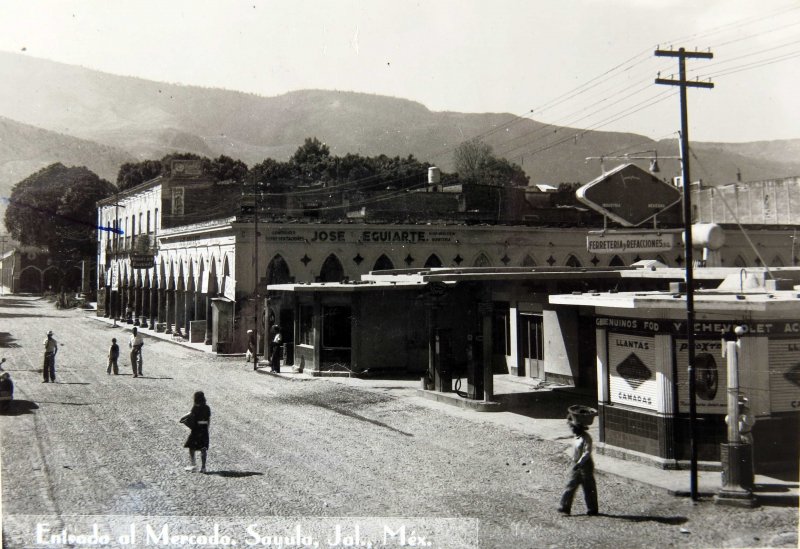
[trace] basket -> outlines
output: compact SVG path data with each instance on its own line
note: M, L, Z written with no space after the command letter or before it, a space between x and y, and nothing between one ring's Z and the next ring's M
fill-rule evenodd
M596 409L582 405L573 405L568 407L568 418L578 424L588 427L594 422L594 417L598 415L598 411Z

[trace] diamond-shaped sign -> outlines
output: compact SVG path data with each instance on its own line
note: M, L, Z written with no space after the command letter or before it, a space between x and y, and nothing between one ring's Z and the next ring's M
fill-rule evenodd
M668 183L664 182L645 170L633 164L626 164L616 168L576 190L576 196L581 202L625 226L632 227L640 225L654 216L680 202L681 198L681 191Z
M617 366L616 370L620 375L632 388L636 389L652 377L651 371L639 358L636 354L631 353Z

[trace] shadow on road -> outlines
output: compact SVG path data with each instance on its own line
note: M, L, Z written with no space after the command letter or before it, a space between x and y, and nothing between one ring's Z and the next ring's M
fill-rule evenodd
M92 404L90 403L68 402L46 401L39 401L39 403L44 404L56 404L60 405L81 406L88 406Z
M13 348L17 348L21 346L17 343L13 343L18 340L10 335L12 334L8 332L0 332L0 347Z
M796 495L789 494L773 495L763 495L759 494L755 496L757 501L761 506L780 507L789 507L796 508L800 503L800 498Z
M214 475L226 478L239 478L253 476L261 476L265 473L258 472L246 471L209 471L205 474L210 475Z
M678 525L686 523L689 519L687 517L679 516L666 516L666 517L646 515L623 515L600 513L596 516L599 516L635 522L653 522L670 525Z
M61 385L90 385L90 383L86 382L64 382L60 381L56 382L54 381L50 383Z
M169 377L161 377L149 376L139 375L138 378L146 379L161 380L172 380L175 378ZM131 374L119 374L122 375L133 375Z
M5 307L22 307L31 308L35 307L30 300L26 300L4 297L0 299L0 306Z
M0 412L0 415L4 415L13 416L33 413L33 411L39 408L38 404L34 402L25 400L11 400L4 411Z

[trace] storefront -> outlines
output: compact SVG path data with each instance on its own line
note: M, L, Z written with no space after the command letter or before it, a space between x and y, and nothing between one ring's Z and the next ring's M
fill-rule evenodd
M693 329L695 352L696 439L699 461L719 462L720 443L725 442L728 382L722 335L744 325L745 335L740 338L738 382L740 394L748 398L751 409L757 420L753 431L756 468L762 470L796 467L799 455L797 434L800 422L800 293L794 289L774 290L775 282L764 283L764 271L750 274L761 284L745 290L738 275L733 275L717 290L705 290L694 293L695 325ZM668 468L681 467L690 457L689 384L685 294L661 292L622 292L585 295L553 295L549 303L560 307L579 308L592 307L596 326L598 401L600 416L600 451L644 457ZM789 288L800 281L800 269L782 269L773 275L788 279L777 287Z

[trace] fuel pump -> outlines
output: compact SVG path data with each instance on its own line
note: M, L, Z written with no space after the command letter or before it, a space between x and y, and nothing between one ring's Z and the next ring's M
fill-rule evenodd
M434 366L434 390L441 392L452 392L452 350L451 333L450 329L436 328L435 333Z
M484 391L483 380L482 362L483 358L482 341L482 336L475 334L467 334L467 394L469 399L482 400Z

